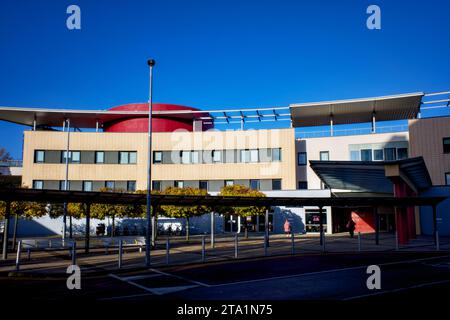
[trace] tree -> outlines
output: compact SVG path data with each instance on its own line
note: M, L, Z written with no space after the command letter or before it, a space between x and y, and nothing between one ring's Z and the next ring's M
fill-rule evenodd
M248 226L246 217L264 215L267 208L264 206L233 207L222 206L217 208L217 211L222 214L235 215L241 217L245 217L244 224L245 238L248 238ZM251 189L245 186L239 185L234 185L230 186L226 186L222 188L219 194L221 196L235 196L260 197L265 197L266 195L262 192L257 190Z
M30 219L45 216L47 212L45 204L41 203L34 202L16 201L12 201L10 209L10 214L14 216L13 243L13 251L15 248L16 240L18 225L19 218L22 217L26 219ZM5 218L6 210L6 202L0 201L0 216Z
M1 147L0 150L0 161L6 161L13 160L13 159L9 153L5 148Z
M189 218L195 216L200 216L207 213L211 212L211 208L205 205L183 206L169 205L161 206L161 211L164 216L176 218L186 218L186 240L189 240ZM188 187L184 188L169 187L160 194L167 195L186 195L190 196L201 195L203 196L208 194L206 190L202 189Z

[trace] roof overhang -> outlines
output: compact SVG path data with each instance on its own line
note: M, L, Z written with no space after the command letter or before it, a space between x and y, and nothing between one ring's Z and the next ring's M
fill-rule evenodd
M155 194L151 196L153 205L165 205L188 206L196 205L241 207L246 206L281 206L292 207L315 206L356 207L380 205L405 207L413 205L436 205L448 198L444 197L417 197L399 198L390 196L376 197L313 197L304 198L298 197L266 197L212 196L208 195L196 196L168 195ZM127 204L138 204L145 205L146 201L146 194L103 192L67 191L51 190L45 190L14 188L0 188L0 201L32 201L44 203L92 203Z
M389 194L393 194L393 178L399 178L409 185L412 190L419 192L428 188L432 185L430 177L424 161L422 157L393 161L317 161L311 160L310 163L312 169L324 183L332 189L348 190L360 192L368 192Z
M333 124L343 124L371 122L375 114L376 121L386 121L393 120L412 119L416 118L419 111L424 92L417 92L406 94L385 96L369 98L342 100L295 104L291 104L290 109L293 127L301 127L329 125L332 118Z
M0 120L6 121L23 125L32 126L55 127L62 127L65 120L70 119L71 126L79 128L95 128L111 121L140 117L148 117L148 111L125 111L103 110L87 110L65 109L33 108L0 107ZM204 111L199 111L184 110L180 111L153 111L151 115L164 117L165 116L173 118L193 119L197 117L200 112L205 113Z

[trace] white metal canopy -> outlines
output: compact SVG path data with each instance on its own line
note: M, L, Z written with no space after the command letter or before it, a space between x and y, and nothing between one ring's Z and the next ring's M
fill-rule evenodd
M399 120L416 118L420 110L421 101L424 94L423 92L405 94L358 99L340 100L308 103L294 104L290 105L293 127L298 127L317 126L333 124L343 124L372 122L375 116L377 121Z

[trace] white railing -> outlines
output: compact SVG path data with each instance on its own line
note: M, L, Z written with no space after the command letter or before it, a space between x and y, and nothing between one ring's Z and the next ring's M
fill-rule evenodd
M360 135L373 134L372 130L369 126L368 128L363 128L341 129L333 129L333 136L339 136ZM331 137L331 130L312 131L300 132L296 132L296 138L310 138L327 137ZM382 133L401 132L408 131L408 126L406 123L405 125L385 126L377 127L375 133Z

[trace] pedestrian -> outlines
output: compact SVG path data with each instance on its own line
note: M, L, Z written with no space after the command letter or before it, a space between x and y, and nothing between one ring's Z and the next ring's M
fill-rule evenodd
M284 230L286 234L287 237L289 237L291 233L291 226L288 220L286 218L284 225Z
M356 224L352 219L351 217L346 226L348 231L349 231L350 237L352 238L354 237L354 233L356 226Z

